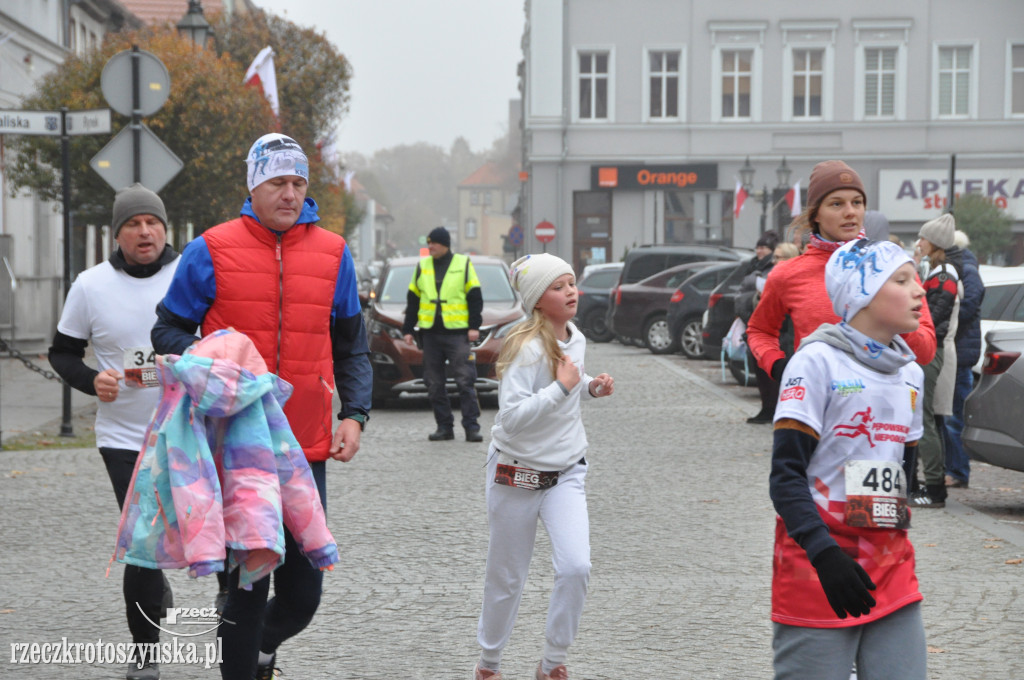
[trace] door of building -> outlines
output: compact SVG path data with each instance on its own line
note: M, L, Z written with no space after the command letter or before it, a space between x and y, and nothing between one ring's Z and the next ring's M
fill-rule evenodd
M613 261L611 246L612 223L611 218L612 196L610 191L576 191L573 195L573 231L574 257L573 266L578 276L584 267L591 264L600 264Z

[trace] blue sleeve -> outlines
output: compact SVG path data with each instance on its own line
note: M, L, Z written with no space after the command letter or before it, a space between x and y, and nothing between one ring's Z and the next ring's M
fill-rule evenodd
M332 320L349 317L361 313L362 309L358 294L358 285L354 261L346 242L338 272L332 311Z
M197 324L201 324L207 312L215 299L216 291L214 270L211 256L205 240L200 236L189 243L186 247L162 303L166 310L179 317L191 320Z
M332 312L332 347L335 382L341 404L339 418L358 413L366 415L370 412L372 395L372 368L369 361L368 338L358 294L358 289L353 259L346 244L339 270Z
M964 262L962 281L964 289L964 294L961 303L958 319L962 327L973 323L979 313L985 290L978 269L972 263ZM962 335L958 330L958 335Z

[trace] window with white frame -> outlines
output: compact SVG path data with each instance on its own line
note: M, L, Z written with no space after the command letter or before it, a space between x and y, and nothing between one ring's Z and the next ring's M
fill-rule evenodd
M904 120L906 116L907 52L910 32L913 26L913 19L864 19L853 21L856 45L855 62L855 98L854 119L859 120Z
M648 66L649 70L648 79L649 92L648 101L648 115L650 119L678 119L680 115L679 111L680 95L680 74L681 54L680 50L650 50L648 54Z
M711 35L712 51L711 58L710 117L712 121L760 121L762 114L762 54L768 21L715 21L708 24Z
M1012 116L1024 116L1024 44L1014 44L1010 46L1009 90L1008 94L1009 112Z
M610 54L604 51L596 52L579 52L578 59L579 78L578 83L578 117L582 120L603 120L609 118L609 76Z
M897 71L897 48L891 48L874 47L864 49L864 116L868 118L891 117L895 115Z
M938 51L937 80L937 112L940 117L968 117L971 112L971 92L973 47L969 46L939 46Z
M477 238L477 221L473 218L467 218L464 225L465 229L465 237L468 239L473 239Z
M793 95L792 102L794 118L820 118L822 114L823 71L824 49L793 49Z
M753 50L721 50L721 119L749 119L751 115L751 100L752 78Z

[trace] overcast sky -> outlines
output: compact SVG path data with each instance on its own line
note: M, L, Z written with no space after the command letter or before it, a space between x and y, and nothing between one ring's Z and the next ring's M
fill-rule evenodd
M518 98L516 68L521 56L520 42L524 25L523 0L287 0L255 0L259 6L303 26L319 29L350 60L355 74L351 82L351 109L339 127L338 147L342 154L351 149L368 155L382 148L422 141L448 148L457 136L465 137L474 151L483 151L508 128L508 100Z

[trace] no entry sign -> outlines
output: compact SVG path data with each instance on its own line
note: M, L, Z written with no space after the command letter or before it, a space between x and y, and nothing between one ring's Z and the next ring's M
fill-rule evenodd
M545 244L554 240L556 233L555 225L547 221L542 221L535 226L535 236L538 241Z

